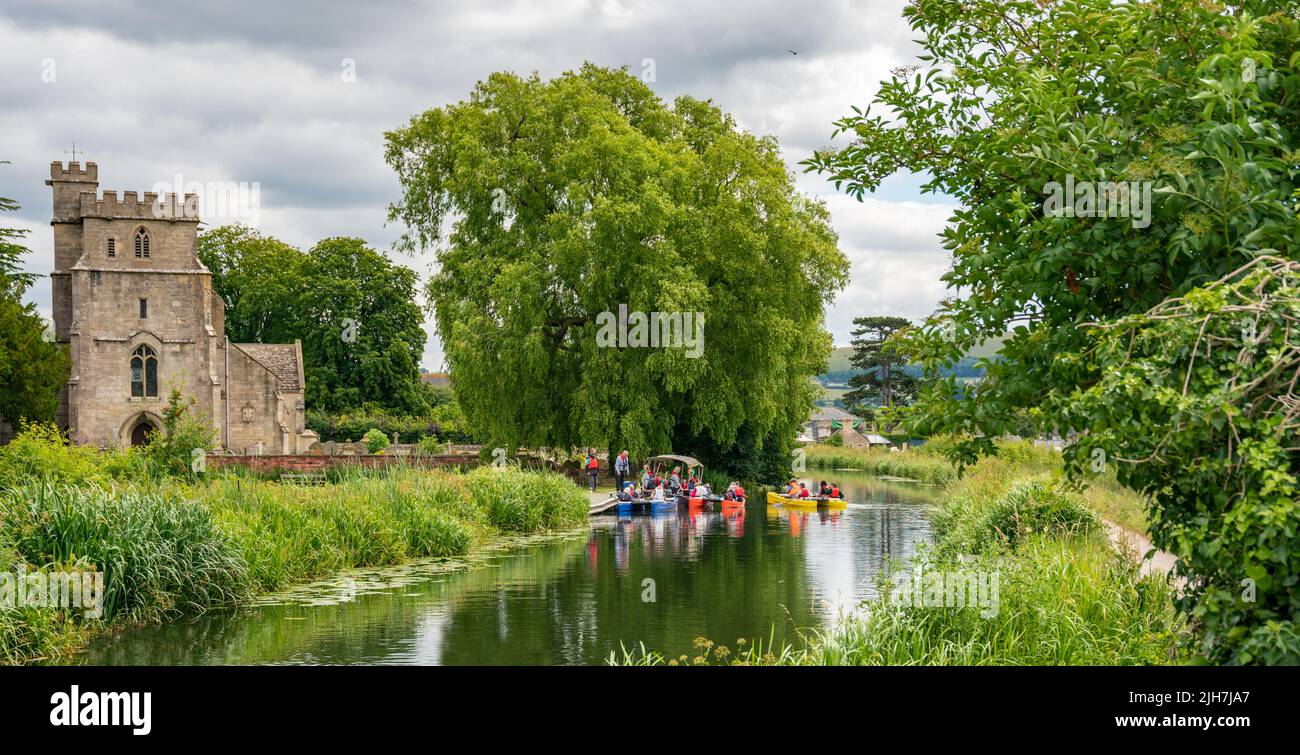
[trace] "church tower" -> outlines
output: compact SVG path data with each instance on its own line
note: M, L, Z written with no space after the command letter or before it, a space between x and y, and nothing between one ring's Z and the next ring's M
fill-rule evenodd
M54 269L52 275L55 338L68 347L72 365L69 381L61 393L57 421L75 443L114 447L144 444L151 432L163 431L162 412L172 388L195 400L195 409L209 420L220 447L241 452L254 448L272 453L295 453L315 438L304 430L304 384L300 345L231 344L224 336L224 304L212 288L212 275L197 257L198 207L196 195L98 192L98 165L53 162L47 183L53 190Z

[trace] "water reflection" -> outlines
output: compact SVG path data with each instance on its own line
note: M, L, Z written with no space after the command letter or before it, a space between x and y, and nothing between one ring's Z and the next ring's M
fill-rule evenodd
M877 576L889 559L907 559L928 536L927 489L886 483L860 475L835 473L851 504L844 510L787 510L761 505L689 508L646 516L593 518L591 528L565 536L529 540L518 547L491 549L464 563L420 563L396 569L361 571L280 594L247 608L98 639L81 660L90 664L225 664L380 663L407 664L574 664L603 662L611 652L640 642L673 655L691 652L694 638L702 635L728 645L740 637L796 641L798 628L822 626L875 592Z

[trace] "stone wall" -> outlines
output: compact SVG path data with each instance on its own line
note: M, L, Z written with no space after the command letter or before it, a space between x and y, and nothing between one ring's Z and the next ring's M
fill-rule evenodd
M107 446L121 445L138 417L147 416L155 425L172 386L197 399L196 410L213 419L212 367L209 363L207 321L194 305L204 299L204 290L211 284L208 275L184 274L127 275L119 272L75 270L73 274L74 325L71 335L74 367L70 418L75 442ZM131 354L142 345L154 351L158 366L157 397L131 397ZM140 299L148 301L147 317L140 318Z

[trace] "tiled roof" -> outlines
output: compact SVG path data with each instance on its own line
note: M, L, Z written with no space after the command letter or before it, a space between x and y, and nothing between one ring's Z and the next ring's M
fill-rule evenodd
M242 351L265 367L278 378L278 389L284 391L298 391L303 389L299 382L297 347L293 344L234 344Z
M813 414L810 418L811 421L859 421L861 418L836 407L823 407L819 406L814 408Z

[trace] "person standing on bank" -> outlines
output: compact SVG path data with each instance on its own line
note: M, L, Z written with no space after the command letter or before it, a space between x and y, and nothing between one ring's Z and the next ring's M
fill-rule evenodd
M599 471L599 463L596 451L593 447L588 453L585 462L585 466L590 482L590 491L595 492L597 488L597 482Z
M616 476L616 490L620 491L623 489L625 481L630 472L630 463L627 449L623 450L616 459L614 465L614 469Z

